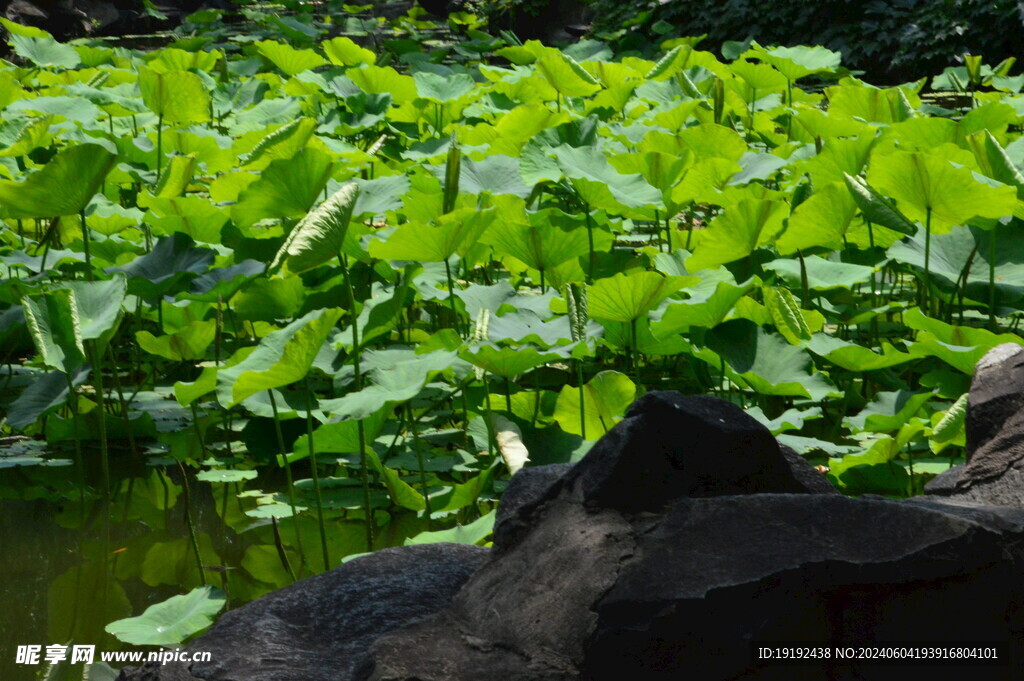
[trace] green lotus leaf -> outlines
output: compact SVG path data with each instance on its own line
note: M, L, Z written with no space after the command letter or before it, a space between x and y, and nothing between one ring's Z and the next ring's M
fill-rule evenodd
M340 36L321 43L321 47L331 63L343 66L355 66L361 64L375 64L376 56L372 51L359 46L348 37Z
M563 431L576 435L581 435L584 425L588 438L595 440L612 428L625 414L628 407L637 398L637 386L624 374L614 371L602 371L585 384L583 392L585 424L580 419L580 391L578 387L564 386L559 394L555 409L554 419Z
M404 402L418 395L431 377L449 368L456 359L456 352L438 351L417 355L410 351L401 355L391 355L391 366L372 370L369 374L371 384L361 390L336 399L322 400L320 404L323 411L339 419L367 419L387 405Z
M572 58L567 56L563 53L556 53L543 56L535 62L536 70L564 97L583 97L591 95L597 92L601 89L600 83Z
M704 232L694 254L685 264L692 271L716 267L746 257L759 247L773 242L781 229L789 208L783 201L748 198L730 206L710 223Z
M862 265L832 261L816 256L806 256L804 260L804 270L807 280L808 288L812 290L832 290L842 288L849 289L858 284L868 282L874 268ZM802 286L800 261L793 259L779 259L763 264L764 269L771 270L780 275L787 285L796 291Z
M777 46L765 48L754 42L751 51L755 57L773 66L787 78L791 83L812 74L824 72L833 72L841 65L841 54L820 46L797 46L789 47Z
M47 218L76 214L86 209L108 173L116 163L116 157L101 146L94 144L82 144L62 150L40 170L21 182L0 179L0 215L12 218Z
M210 586L201 586L183 595L174 596L162 602L149 606L141 616L117 620L106 625L105 630L124 642L133 645L149 645L174 646L211 625L215 616L226 605L227 597L221 590Z
M978 217L998 218L1012 214L1017 206L1016 188L1004 185L995 186L980 181L969 169L955 166L943 159L920 152L897 152L874 159L868 171L868 182L882 193L895 199L901 211L909 218L924 224L930 215L933 234L943 234L954 226Z
M304 216L319 196L330 177L334 164L329 156L322 151L308 147L302 149L290 158L274 160L263 170L258 179L243 190L236 204L231 207L231 218L237 225L249 227L263 219Z
M326 201L305 216L299 223L295 225L282 245L270 267L272 271L282 266L286 267L289 273L296 274L309 270L339 256L349 226L359 193L359 186L351 182L344 185Z
M227 408L258 392L289 385L304 378L342 313L341 309L320 309L312 311L290 323L281 330L272 332L262 339L256 349L237 365L221 369L217 375L217 400Z
M139 87L146 106L167 124L176 125L204 122L210 120L210 96L201 78L196 74L186 71L174 71L160 72L147 68L139 70Z
M9 405L5 422L7 426L16 430L20 430L37 422L40 418L57 410L66 403L70 395L67 375L60 371L50 371L28 385L22 393ZM81 366L71 376L71 384L76 387L85 383L91 370L86 366Z
M457 253L464 253L467 248L475 244L495 218L494 212L477 212L471 209L462 209L442 216L436 225L417 223L408 223L400 226L384 241L371 242L368 250L371 256L382 259L427 262L443 262Z
M166 294L198 274L205 272L214 261L214 251L208 248L195 247L195 242L188 236L179 232L170 237L161 237L150 252L135 259L122 267L110 268L108 272L121 272L128 276L129 292L152 300Z
M598 280L594 285L588 287L587 297L589 314L596 319L617 322L632 322L644 316L667 298L685 286L699 282L697 277L666 276L658 272L636 272L627 274L621 273L611 277Z
M267 40L255 43L257 51L287 76L294 76L302 72L327 64L326 60L311 49L297 49L285 44Z
M70 375L85 362L85 352L77 306L73 291L69 289L59 289L55 291L25 296L22 300L26 321L33 341L44 365Z

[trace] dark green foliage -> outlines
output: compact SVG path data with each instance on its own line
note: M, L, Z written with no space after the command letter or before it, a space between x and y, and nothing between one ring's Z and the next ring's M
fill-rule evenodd
M984 53L993 63L1018 52L1019 32L1024 21L1019 3L1012 0L894 0L887 2L874 0L677 0L621 3L615 0L596 0L592 5L595 12L594 32L619 34L623 48L644 51L654 50L660 41L650 37L695 36L708 34L701 48L715 51L728 41L741 41L751 38L763 44L819 44L843 53L846 66L870 71L876 81L881 74L892 80L908 79L939 71L963 53Z

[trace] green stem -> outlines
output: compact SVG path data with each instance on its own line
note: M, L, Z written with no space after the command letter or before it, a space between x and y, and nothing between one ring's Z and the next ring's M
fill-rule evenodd
M86 268L86 277L88 281L94 281L94 275L91 263L91 255L89 231L86 222L85 210L80 210L80 221L83 238L83 245Z
M995 300L995 269L996 247L996 230L994 227L990 233L989 256L989 322L990 330L996 331Z
M580 416L581 438L587 440L586 431L585 400L585 389L582 365L582 359L576 359L576 368L579 396L579 408Z
M587 282L593 282L593 274L595 267L595 252L593 230L593 223L589 206L584 202L584 211L586 219L587 234L588 238L589 260L589 265L587 275Z
M453 318L452 323L454 328L458 329L460 325L456 306L454 282L452 275L449 261L446 258L444 262L449 294L448 298Z
M185 518L191 544L200 580L201 585L205 586L207 583L194 524L191 514L191 495L188 474L180 461L177 463L182 476L184 499L185 503L184 506Z
M931 208L926 208L926 237L924 267L924 291L922 299L922 305L925 309L926 313L930 313L930 253L931 231Z
M433 531L432 518L432 511L422 449L419 438L417 423L411 408L408 404L406 406L407 414L413 438L413 445L417 456L421 485L425 506L425 511L428 531Z
M288 573L293 583L297 581L296 575L291 565L286 553L278 524L277 519L272 517L271 519L275 543L279 559L282 565Z
M90 360L93 366L93 383L97 401L98 432L100 443L102 481L104 498L108 500L110 493L109 447L106 426L106 416L102 367L102 360L95 346L95 341L90 341L89 346Z
M161 114L158 118L157 143L157 157L156 180L156 184L159 184L161 178L162 166L162 139L163 115Z
M363 420L358 420L357 427L360 462L360 474L362 486L365 517L365 530L367 551L372 551L374 539L373 512L371 505L369 485L369 473L366 452L365 434ZM346 256L342 253L339 257L346 285L347 293L352 305L351 315L352 321L353 348L352 353L355 386L357 391L362 390L362 380L360 362L360 342L358 328L358 318L354 294L354 288L351 283L351 278Z
M308 375L304 380L307 397L306 414L306 424L309 452L310 466L316 504L319 530L325 571L330 570L331 564L329 556L321 490L314 441L312 410L314 402L312 390L310 389Z
M292 513L292 521L295 529L296 545L302 563L306 564L298 522L298 513L291 465L287 455L275 397L271 388L267 390L272 411L279 453L283 461L286 475L287 487L287 493Z

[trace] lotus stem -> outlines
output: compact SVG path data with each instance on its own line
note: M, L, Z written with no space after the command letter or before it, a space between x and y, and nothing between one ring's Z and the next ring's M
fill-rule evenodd
M273 416L275 431L279 452L284 464L287 486L287 493L292 513L292 519L295 530L296 546L303 564L306 562L297 520L298 513L291 465L287 456L276 400L272 389L268 389L268 394Z
M309 452L310 467L317 510L318 525L325 571L330 570L331 566L329 555L323 509L323 505L314 440L312 410L314 402L313 393L309 385L308 375L304 380L307 399L306 412L306 424Z

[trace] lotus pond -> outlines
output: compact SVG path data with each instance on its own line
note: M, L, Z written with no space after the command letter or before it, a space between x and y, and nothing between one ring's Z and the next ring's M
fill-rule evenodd
M653 62L589 39L562 50L485 34L471 14L452 15L447 43L416 8L371 40L359 37L378 25L354 7L343 22L320 14L246 10L259 31L237 36L215 10L191 15L172 44L144 52L87 40L63 45L41 30L4 22L14 56L0 65L0 520L5 578L0 594L0 677L14 679L66 675L112 678L105 665L17 665L16 646L84 644L103 651L171 648L208 626L217 613L372 549L434 540L486 543L507 477L521 466L578 460L642 392L658 388L717 395L740 405L825 472L844 493L908 497L963 455L965 396L975 361L998 343L1021 343L1016 330L1024 310L1024 96L1011 62L991 66L974 56L932 78L889 88L876 88L842 68L840 55L821 48L750 46L725 58L700 49L698 39L674 39Z

